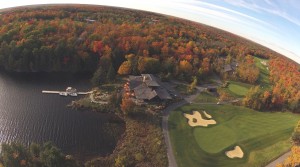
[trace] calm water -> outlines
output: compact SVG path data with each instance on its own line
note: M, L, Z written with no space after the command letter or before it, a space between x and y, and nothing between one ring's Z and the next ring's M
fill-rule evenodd
M124 129L122 124L113 123L109 123L113 115L107 114L103 114L87 111L75 111L65 106L77 98L71 97L64 97L54 94L42 94L41 90L63 90L68 86L76 87L78 91L86 91L90 88L89 77L69 74L7 74L0 71L0 142L9 142L13 141L20 142L24 144L28 144L32 142L40 143L48 141L51 141L59 147L65 152L83 156L84 155L93 155L97 154L102 155L109 154L114 148L119 135Z

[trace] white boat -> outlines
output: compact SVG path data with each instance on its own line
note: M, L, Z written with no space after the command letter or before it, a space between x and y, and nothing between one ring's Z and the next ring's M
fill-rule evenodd
M59 92L59 95L64 96L68 96L68 93L66 92Z
M79 94L75 93L69 93L70 96L77 96Z

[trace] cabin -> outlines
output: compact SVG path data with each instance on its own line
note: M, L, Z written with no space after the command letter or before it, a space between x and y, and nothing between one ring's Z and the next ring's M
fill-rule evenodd
M226 73L228 73L233 74L236 70L238 66L238 63L234 62L233 62L229 64L225 64L223 68L223 72Z
M150 74L141 74L141 76L129 76L128 83L129 90L132 96L138 100L149 101L160 101L171 100L172 98L171 96L165 88L160 85L158 80L154 75Z

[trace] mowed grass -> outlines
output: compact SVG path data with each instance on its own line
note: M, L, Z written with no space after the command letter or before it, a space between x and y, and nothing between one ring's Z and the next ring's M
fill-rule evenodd
M237 97L244 97L247 93L249 90L253 85L245 83L233 81L230 81L228 87L227 89L226 87L227 92L231 94L232 96Z
M300 118L300 115L296 115L291 113L269 113L259 112L243 107L228 105L195 105L187 105L177 109L170 114L169 123L170 136L175 156L179 167L202 167L215 167L220 166L224 167L241 166L247 166L251 167L258 166L263 166L288 150L291 145L289 140L295 125ZM208 127L190 127L187 123L187 119L183 117L183 113L190 113L195 110L200 111L205 110L208 114L212 115L213 119L217 121L217 125L211 125ZM236 145L240 146L244 152L244 158L240 159L230 159L225 155L225 151L233 149Z
M262 64L262 62L264 62L268 63L268 60L267 59L257 58L259 57L254 57L256 66L259 68L260 72L258 81L259 83L262 87L262 88L266 89L270 87L269 72L268 68L267 70L267 65Z
M214 96L207 92L201 92L196 98L194 101L194 102L199 103L207 103L205 102L209 103L213 103L217 102L217 97Z

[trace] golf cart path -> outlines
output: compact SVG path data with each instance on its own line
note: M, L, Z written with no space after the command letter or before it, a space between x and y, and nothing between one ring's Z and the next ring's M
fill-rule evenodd
M268 167L276 167L277 164L284 162L284 161L291 153L291 151L288 152L282 155L267 165L265 166Z
M162 111L163 115L162 121L162 125L163 133L165 141L167 148L167 154L169 163L169 167L177 167L177 164L172 147L169 134L168 123L168 119L170 112L179 107L192 102L201 92L199 91L196 92L198 93L189 96L180 101L176 103L172 104L166 108Z

